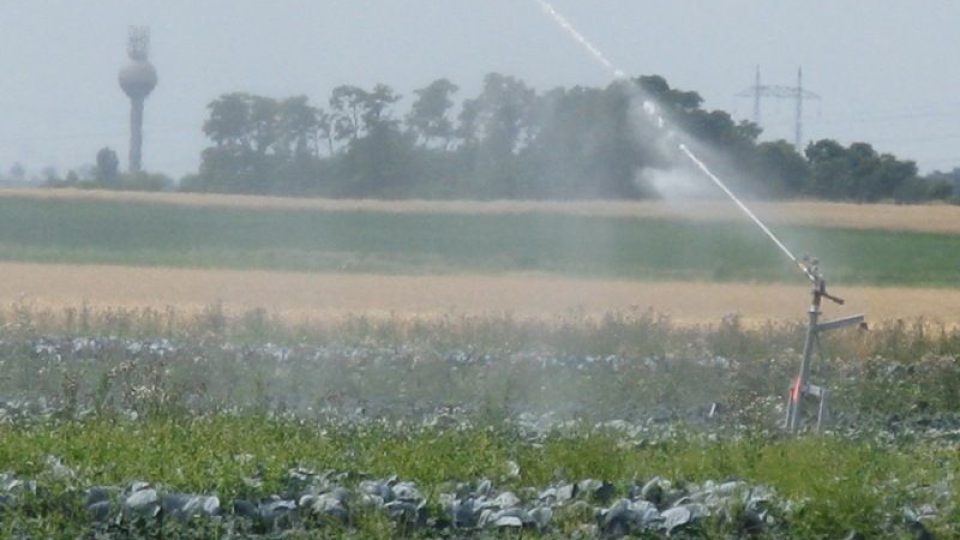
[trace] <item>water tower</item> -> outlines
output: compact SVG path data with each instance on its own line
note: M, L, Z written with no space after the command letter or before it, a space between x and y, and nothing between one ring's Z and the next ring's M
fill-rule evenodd
M148 27L134 27L129 28L128 55L131 62L120 70L118 78L121 87L131 101L130 131L129 162L128 170L132 173L140 172L142 168L142 132L144 101L156 86L158 79L155 67L148 61L150 36Z

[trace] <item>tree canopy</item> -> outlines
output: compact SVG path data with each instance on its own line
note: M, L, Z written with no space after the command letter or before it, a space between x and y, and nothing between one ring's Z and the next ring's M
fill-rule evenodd
M885 200L910 201L951 197L957 190L956 174L920 177L915 163L877 152L870 144L859 142L845 146L833 140L814 141L801 153L784 140L760 142L761 128L748 121L737 122L725 111L704 109L702 96L693 91L675 89L661 76L644 76L602 87L562 87L539 93L518 78L492 72L486 76L478 95L455 101L460 87L444 78L413 91L405 114L397 109L403 97L384 83L367 88L351 85L336 86L323 109L303 95L280 99L241 93L224 94L209 104L203 130L212 144L203 150L200 171L180 183L184 190L346 197L637 199L659 197L660 191L650 181L651 173L666 171L696 179L699 173L676 155L675 147L641 110L644 100L654 100L683 139L716 171L746 193L769 198L805 197L866 202Z

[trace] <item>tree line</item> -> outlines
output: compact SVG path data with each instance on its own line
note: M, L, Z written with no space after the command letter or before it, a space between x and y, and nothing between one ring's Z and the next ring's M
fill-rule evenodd
M239 92L222 95L209 104L203 130L211 144L203 150L199 171L182 179L177 188L186 191L338 197L512 199L638 199L658 197L671 177L660 173L699 174L673 153L676 144L667 144L665 132L640 111L646 98L653 98L670 122L721 176L736 181L738 189L762 198L813 198L867 202L949 199L960 194L960 170L920 176L915 162L878 152L868 143L843 144L827 139L812 142L801 153L784 140L760 142L761 128L752 122L735 120L725 111L704 109L699 93L672 88L662 76L644 76L599 88L578 86L538 92L518 78L495 73L486 76L479 94L458 101L459 86L443 78L415 91L405 114L397 109L402 96L385 84L368 88L346 85L335 88L324 105L313 104L305 95L279 99ZM116 171L116 156L98 155L93 184L123 188L124 177ZM164 184L160 178L127 178L127 188L154 188Z

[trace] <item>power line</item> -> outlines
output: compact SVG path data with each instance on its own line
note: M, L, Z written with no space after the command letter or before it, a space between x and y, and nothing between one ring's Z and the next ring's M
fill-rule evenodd
M952 140L960 138L960 133L951 133L947 134L944 134L928 136L912 137L895 137L871 139L870 143L889 143L893 142L898 143L920 143Z
M790 99L795 101L795 146L798 151L802 151L803 113L803 100L821 100L820 96L803 88L802 68L798 68L797 83L794 87L778 85L761 85L760 66L756 67L755 85L735 94L739 97L752 97L754 101L754 123L760 126L761 106L761 98Z
M864 114L854 115L845 117L841 116L833 116L829 119L825 120L815 120L816 125L844 125L867 124L890 123L898 123L935 118L947 119L951 117L960 116L960 110L944 110L942 111L911 112L884 114L874 114L876 115ZM765 121L766 125L783 125L794 120L779 119Z
M960 168L960 156L951 157L937 158L924 160L925 164L953 164L956 168Z

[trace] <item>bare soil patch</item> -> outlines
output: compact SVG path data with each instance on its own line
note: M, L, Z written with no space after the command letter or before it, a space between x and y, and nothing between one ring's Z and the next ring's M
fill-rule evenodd
M736 314L748 323L804 319L809 298L805 285L685 282L655 282L573 279L539 275L453 275L401 276L152 268L114 266L1 263L0 268L0 305L10 306L18 302L34 308L48 309L77 308L84 304L95 310L118 308L136 309L173 307L180 313L198 312L220 303L228 314L241 314L260 307L289 321L321 321L355 315L378 317L433 317L513 314L518 317L548 319L570 316L600 316L611 311L651 310L668 315L678 324L710 324L719 322L724 316ZM845 307L826 306L828 316L865 312L872 321L923 318L953 326L960 320L960 290L942 289L845 287L832 291L848 300Z
M615 201L538 202L534 201L436 201L414 200L391 201L377 200L342 200L211 194L167 193L148 193L63 189L0 189L0 197L19 197L130 202L258 209L308 209L330 211L358 211L404 213L461 213L465 214L556 213L580 215L682 219L709 221L740 221L748 219L727 200L687 202L677 205L660 201L625 202ZM960 234L960 207L942 204L924 205L864 204L816 202L751 202L750 205L761 218L773 224L790 225L805 225Z

